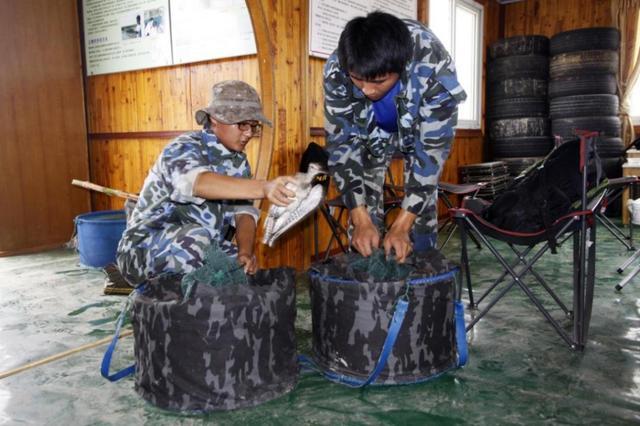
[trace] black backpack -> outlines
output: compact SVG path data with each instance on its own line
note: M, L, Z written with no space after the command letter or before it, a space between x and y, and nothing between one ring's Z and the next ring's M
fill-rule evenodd
M582 174L580 170L580 138L565 141L554 149L542 160L525 171L497 197L491 205L482 212L483 218L501 229L518 232L536 232L544 229L549 230L554 221L578 208L583 193ZM586 140L587 154L587 191L603 184L600 159L594 148L596 140ZM555 249L555 242L550 238L551 248Z

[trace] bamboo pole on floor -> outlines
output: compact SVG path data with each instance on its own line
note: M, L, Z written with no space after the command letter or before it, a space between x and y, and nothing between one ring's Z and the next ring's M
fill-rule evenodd
M46 364L66 357L77 353L103 345L109 343L114 338L110 336L96 341L49 356L13 369L2 372L0 372L0 380L8 377ZM119 339L133 334L132 328L121 332Z

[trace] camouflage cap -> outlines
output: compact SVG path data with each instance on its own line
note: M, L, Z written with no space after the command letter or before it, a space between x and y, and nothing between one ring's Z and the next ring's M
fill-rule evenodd
M225 124L232 124L250 120L255 120L263 122L271 126L271 121L266 118L263 114L261 102L257 91L251 86L243 81L233 80L228 80L215 84L212 88L211 102L207 107L197 111L195 117L198 124L204 124L207 120L208 115Z

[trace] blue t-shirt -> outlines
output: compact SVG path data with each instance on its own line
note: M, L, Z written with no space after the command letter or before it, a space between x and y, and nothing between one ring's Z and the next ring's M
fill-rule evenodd
M397 109L395 102L395 96L400 92L401 86L400 80L398 80L394 86L386 93L384 97L377 101L373 102L373 110L378 126L389 133L394 133L398 131L398 126L397 122L398 118Z

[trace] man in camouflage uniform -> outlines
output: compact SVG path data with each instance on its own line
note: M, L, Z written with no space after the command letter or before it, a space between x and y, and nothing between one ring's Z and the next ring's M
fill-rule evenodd
M397 151L404 156L404 197L399 215L385 235L383 245L388 256L393 250L401 263L412 250L420 251L435 245L437 226L437 183L454 137L458 104L467 97L458 81L451 57L436 36L421 23L411 20L402 20L383 12L374 12L364 17L357 17L348 22L340 37L338 48L329 58L324 69L325 121L330 171L345 204L350 211L350 220L353 227L352 244L363 256L369 256L380 243L380 236L384 229L383 198L383 183L393 154Z
M213 86L210 106L196 112L196 121L203 126L202 130L181 135L166 146L147 176L140 195L118 247L117 264L129 284L136 285L150 278L167 273L187 273L202 266L204 251L210 244L218 244L228 254L237 256L237 260L249 274L257 270L254 246L259 211L253 207L250 200L268 198L270 202L282 206L289 204L295 192L284 186L288 183L296 184L292 177L280 177L270 181L251 179L251 171L244 150L250 139L259 133L262 122L271 124L263 115L260 99L254 88L242 81L224 81ZM231 225L235 227L236 247L224 238Z

